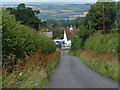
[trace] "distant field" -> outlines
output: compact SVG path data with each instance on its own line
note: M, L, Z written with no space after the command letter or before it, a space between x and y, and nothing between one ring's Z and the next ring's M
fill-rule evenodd
M41 9L41 14L37 16L39 17L39 18L43 20L52 19L58 20L63 19L67 20L68 19L76 19L78 17L85 17L88 11L91 6L92 5L80 4L75 4L61 5L51 5L47 4L49 5L45 4L47 5L38 5L37 7L40 11Z
M87 14L84 14L80 15L76 15L68 16L71 18L83 17L87 16L85 15Z
M70 19L76 19L78 17L85 17L88 11L91 6L91 3L90 5L88 4L68 4L64 5L50 4L44 4L36 5L32 4L34 5L27 5L27 7L29 7L35 10L40 10L41 13L38 15L37 16L42 20L52 19L56 20L65 19L65 20ZM4 6L0 6L0 8L4 7L5 8L11 7L16 8L17 5L2 5Z
M50 15L51 16L60 16L67 15L70 14L68 15L73 14L79 14L77 13L69 12L67 13L61 13Z
M70 18L74 18L81 17L85 17L88 12L81 12L84 14L78 15L72 15L68 17Z
M16 8L18 6L16 5L0 5L0 8L7 8L11 7L12 8ZM34 8L36 8L36 6L33 6L27 5L27 7Z
M73 10L59 10L62 12L73 12Z

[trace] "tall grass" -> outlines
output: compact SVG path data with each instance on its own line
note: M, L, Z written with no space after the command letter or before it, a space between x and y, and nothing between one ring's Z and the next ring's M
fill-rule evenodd
M89 38L85 41L85 45L84 49L89 50L93 50L98 52L107 53L107 52L112 53L118 53L119 50L120 52L120 48L118 42L118 33L112 33L104 35L99 33L95 33L94 35Z
M3 57L3 63L2 63L4 67L9 67L9 69L7 70L10 74L13 71L14 67L19 60L20 58L24 63L26 62L25 55L30 55L28 56L34 55L32 54L38 50L42 52L44 54L49 54L53 53L56 49L56 46L54 42L50 39L44 36L39 34L33 29L27 26L22 25L17 21L16 21L15 17L8 12L3 10L2 13L3 14L2 17L3 18L2 21L2 27L3 25L2 32L3 36L2 37L2 47L3 53L2 51Z
M75 47L71 47L71 51L73 55L75 55L79 57L89 66L96 71L112 79L120 82L120 77L118 75L118 65L119 61L118 58L120 50L118 39L118 33L116 32L103 35L103 34L96 32L98 33L95 33L91 36L87 38L84 42L84 48L82 49L80 49L81 45L80 38L77 38L73 40L73 44L72 46L74 46ZM76 48L74 45L78 45Z
M3 79L2 77L3 81L2 84L3 88L44 88L46 85L51 75L54 71L59 62L60 58L60 51L57 51L51 54L43 54L39 51L37 51L33 54L35 55L30 56L26 55L26 61L25 65L23 66L23 70L21 71L19 71L19 67L20 63L22 66L24 63L21 62L21 63L18 62L15 66L13 73L8 75L7 73L6 75L6 70L4 69L8 69L6 68L8 67L4 68L3 73ZM23 75L19 75L22 71Z
M2 13L2 35L3 33L2 42L2 47L3 53L2 51L3 56L2 67L2 78L3 82L2 84L4 88L38 88L36 87L40 88L45 86L49 77L54 70L56 65L58 64L60 56L60 52L55 52L56 50L56 46L54 42L50 39L44 36L37 33L34 29L23 25L19 23L21 22L16 21L15 17L8 12L3 10ZM22 72L24 74L22 75L18 75ZM22 67L22 71L20 69L19 71L21 65Z
M80 57L80 59L84 61L86 65L87 65L93 69L94 70L100 73L100 74L105 75L105 76L110 78L116 81L119 81L120 83L120 79L118 71L118 57L115 53L114 55L110 53L105 53L107 54L101 53L99 53L95 51L91 50L78 50L74 52L71 52L71 55L76 55L74 56Z

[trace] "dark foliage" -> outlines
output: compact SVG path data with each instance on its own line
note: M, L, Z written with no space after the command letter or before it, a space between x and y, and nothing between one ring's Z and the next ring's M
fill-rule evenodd
M9 10L11 14L15 15L16 19L17 20L22 22L20 23L31 27L35 29L36 29L36 32L38 30L39 26L39 24L45 26L46 26L44 22L41 22L41 21L36 15L40 14L40 11L36 10L32 10L32 8L26 7L25 4L19 4L16 9L10 8L5 9L8 10Z
M103 18L102 17L103 7L104 5L104 10L105 14L104 12L105 18L105 26L106 30L107 30L111 29L115 27L115 23L117 15L117 3L115 2L98 2L93 5L91 7L88 14L87 13L86 21L85 19L86 23L85 21L86 25L90 28L88 29L103 30L103 23L102 25Z

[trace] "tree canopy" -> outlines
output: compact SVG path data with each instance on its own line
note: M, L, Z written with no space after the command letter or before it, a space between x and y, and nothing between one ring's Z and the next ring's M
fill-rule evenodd
M103 21L102 14L102 10L105 9L104 10L105 14L104 12L105 18L105 27L107 30L112 29L113 26L114 28L116 18L117 16L117 3L115 2L97 2L96 4L92 5L90 9L88 14L87 14L85 22L86 24L89 28L89 29L102 30L103 29L102 22ZM104 6L104 8L102 7Z
M40 12L39 10L32 10L32 8L26 7L25 4L19 4L16 9L12 8L8 8L5 10L10 10L10 13L14 15L15 15L16 19L17 20L22 22L20 23L31 27L36 29L37 31L39 27L39 24L46 26L47 25L43 25L46 23L42 22L41 21L36 15L41 13Z
M37 33L36 32L33 28L29 27L30 26L21 25L21 23L17 21L16 20L14 16L9 14L9 12L3 10L2 13L2 46L3 52L1 52L5 55L13 54L16 55L17 58L23 58L25 55L25 53L29 54L36 51L36 50L40 50L42 53L46 53L48 54L54 52L56 50L56 46L54 42L50 39L45 36L41 35Z

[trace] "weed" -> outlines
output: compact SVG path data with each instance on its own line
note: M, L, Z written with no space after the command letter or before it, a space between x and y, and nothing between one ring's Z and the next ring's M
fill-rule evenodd
M93 69L98 72L116 81L119 81L120 83L120 77L118 75L118 57L115 53L114 55L109 53L103 54L105 53L100 53L90 50L79 50L75 52L70 52L71 55L75 55L81 58L85 63L86 64Z

